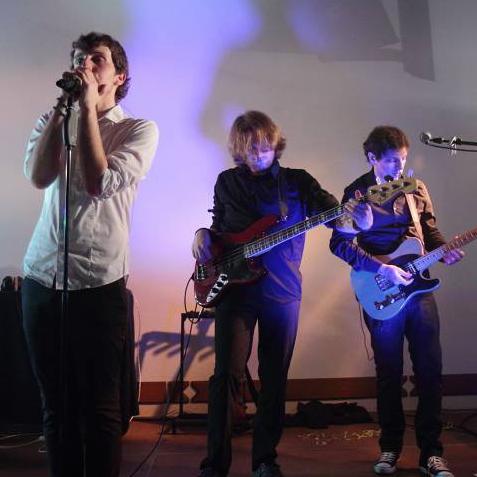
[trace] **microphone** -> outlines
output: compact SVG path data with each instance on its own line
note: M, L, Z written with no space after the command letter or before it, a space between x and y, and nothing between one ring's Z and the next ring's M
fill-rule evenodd
M426 145L429 145L429 143L438 144L442 144L449 143L449 140L447 140L441 137L432 137L431 133L429 132L421 132L420 136L419 137L420 141Z
M56 86L64 90L66 93L71 94L79 93L81 89L82 84L82 80L78 76L68 73L64 77L60 79L56 82Z
M420 141L425 144L427 145L430 141L432 139L432 135L428 132L421 132L419 136Z

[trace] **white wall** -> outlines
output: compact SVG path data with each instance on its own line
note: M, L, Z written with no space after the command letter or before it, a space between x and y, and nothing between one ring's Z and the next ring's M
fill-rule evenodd
M2 62L0 93L3 115L0 140L3 148L0 220L0 275L20 273L22 258L39 211L42 192L33 189L22 176L24 145L37 116L52 105L57 94L54 82L67 67L70 44L80 33L96 30L109 32L125 45L131 60L132 88L123 105L132 114L157 120L162 135L154 166L142 187L133 216L131 287L135 295L143 350L143 380L169 380L177 369L179 320L185 283L193 268L189 246L195 229L210 223L207 211L211 206L213 184L219 171L232 165L224 146L227 130L236 114L251 108L266 111L282 126L290 144L282 161L287 166L307 169L329 190L340 198L344 186L368 168L360 148L363 141L373 126L385 123L400 126L412 139L409 164L430 187L442 232L448 237L477 225L475 181L477 174L477 154L461 153L451 158L447 152L424 146L417 139L421 131L430 130L435 134L477 140L475 123L477 71L475 58L477 2L470 0L400 2L396 0L264 0L114 1L106 2L3 1L0 19L0 51ZM293 378L373 375L373 365L366 359L358 315L348 281L348 267L328 252L329 230L321 229L309 232L303 266L304 292L299 335L291 372ZM444 281L437 294L442 321L445 373L477 373L476 319L477 245L469 245L465 261L451 269L439 264L433 272ZM209 335L193 342L194 360L187 375L193 379L206 379L212 370L211 331L204 322L202 333Z

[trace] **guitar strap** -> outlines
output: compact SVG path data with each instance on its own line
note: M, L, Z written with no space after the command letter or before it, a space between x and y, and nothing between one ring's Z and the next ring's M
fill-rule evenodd
M406 193L405 196L407 204L409 208L412 220L417 234L423 245L425 244L421 225L416 206L415 198L414 194L410 193Z
M289 211L288 207L287 196L287 189L286 170L279 167L277 180L278 184L278 193L280 214L280 218L282 222L286 221L288 216L288 211Z

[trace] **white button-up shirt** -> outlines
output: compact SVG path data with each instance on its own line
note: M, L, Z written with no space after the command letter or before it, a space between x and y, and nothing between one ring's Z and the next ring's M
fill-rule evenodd
M102 178L100 196L90 196L85 189L79 163L76 159L77 149L73 149L71 169L68 288L73 290L96 287L116 281L128 274L128 245L131 208L139 181L144 178L151 165L157 147L158 133L156 124L151 121L129 118L120 106L116 105L99 119L99 127L108 166ZM63 284L64 255L63 225L65 174L64 170L45 191L42 210L24 259L24 274L47 287L52 287L56 276L56 288L61 289ZM48 121L49 114L44 114L38 121L29 139L25 161L25 173L28 178L33 150Z

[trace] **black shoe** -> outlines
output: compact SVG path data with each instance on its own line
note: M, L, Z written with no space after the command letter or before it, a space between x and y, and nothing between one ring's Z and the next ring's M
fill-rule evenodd
M386 452L381 452L380 456L374 465L373 469L376 474L383 475L389 475L395 473L397 469L396 464L399 458L400 454L399 452L391 451Z
M284 477L280 469L279 465L275 463L269 464L265 463L261 463L257 469L252 472L252 477Z
M432 477L454 477L454 474L450 470L446 461L442 457L438 456L430 456L427 461L427 465L420 465L419 469L424 475Z
M206 468L202 468L198 477L226 477L222 474L221 474L211 467L204 467Z

